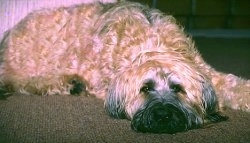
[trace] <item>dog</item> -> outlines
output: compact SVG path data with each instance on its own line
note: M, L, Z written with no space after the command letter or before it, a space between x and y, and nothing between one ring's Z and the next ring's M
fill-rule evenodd
M185 131L201 127L205 124L227 120L228 117L222 114L224 108L230 108L250 112L250 81L231 74L227 74L217 71L204 61L197 50L193 41L171 15L167 15L159 11L135 2L122 1L115 3L92 3L54 9L39 10L31 13L6 33L1 43L1 56L0 77L1 85L0 92L3 99L15 93L24 94L52 95L56 94L65 95L91 95L104 100L105 109L111 117L131 120L131 128L139 132L164 133L173 133Z

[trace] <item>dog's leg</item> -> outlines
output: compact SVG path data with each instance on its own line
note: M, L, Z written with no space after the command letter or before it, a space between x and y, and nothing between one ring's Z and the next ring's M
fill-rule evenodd
M228 74L216 71L216 70L209 65L203 60L199 54L197 54L196 57L196 61L197 63L203 71L210 79L215 89L216 93L218 97L220 110L223 110L223 108L228 108L245 111L250 112L250 80L241 78L232 74Z
M217 71L204 61L202 57L197 53L196 52L196 57L195 57L197 65L199 65L202 70L208 77L211 81L215 89L218 99L220 110L223 110L224 108L228 108L245 111L250 112L250 80L241 78L232 74L228 74L220 72Z
M0 98L4 99L12 94L16 93L27 94L48 95L58 94L67 95L84 95L88 94L86 87L86 84L82 78L76 75L60 75L62 76L35 77L23 79L19 79L15 78L17 80L13 81L8 80L2 80L0 90Z
M228 107L234 109L250 112L250 80L247 80L236 76L232 74L226 74L218 72L214 70L211 70L210 74L209 74L215 89L218 95L219 100L219 104L221 108Z

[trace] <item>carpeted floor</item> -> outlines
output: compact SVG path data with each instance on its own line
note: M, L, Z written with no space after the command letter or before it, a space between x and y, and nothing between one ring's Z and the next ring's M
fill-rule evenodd
M42 97L40 96L20 96L16 95L0 101L0 142L12 142L25 143L44 142L59 143L63 142L67 143L84 142L105 142L109 143L120 142L132 143L141 142L147 142L190 143L221 143L225 142L230 143L246 143L250 142L250 113L246 113L238 111L228 110L225 113L230 117L228 121L223 122L207 126L201 129L192 130L171 135L169 134L149 134L137 133L131 130L129 120L119 120L110 118L105 112L103 106L103 102L92 97L55 96ZM200 51L207 62L211 64L219 70L236 74L243 77L250 78L250 39L219 39L195 38Z

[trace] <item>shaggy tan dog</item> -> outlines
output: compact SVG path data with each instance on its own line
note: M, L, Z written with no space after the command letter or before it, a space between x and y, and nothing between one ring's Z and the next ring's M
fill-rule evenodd
M216 71L203 61L192 41L183 31L172 16L165 15L157 10L149 8L140 4L131 2L119 2L115 4L104 4L98 3L66 7L50 10L42 10L31 13L7 33L1 44L1 65L0 69L1 87L1 96L6 97L13 93L49 95L55 94L68 95L92 95L105 100L105 108L110 115L116 118L126 118L132 120L132 128L138 131L147 132L160 132L173 133L199 127L209 121L215 122L224 120L228 117L220 115L220 110L224 107L249 111L250 101L250 81L242 79L230 74L221 73Z

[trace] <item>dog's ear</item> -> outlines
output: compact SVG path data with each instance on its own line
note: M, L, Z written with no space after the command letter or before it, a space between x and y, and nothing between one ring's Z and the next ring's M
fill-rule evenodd
M203 107L205 108L206 114L205 119L209 122L218 122L223 121L228 119L228 117L221 114L218 110L218 102L216 94L214 89L210 83L208 82L204 82L202 85L202 93Z
M218 103L216 94L214 89L210 83L206 81L202 83L202 98L203 106L206 112L207 113L209 114L214 112L216 111L218 107Z
M107 95L105 101L105 108L109 115L115 118L119 118L122 119L126 118L125 108L124 101L125 99L123 91L124 91L120 85L119 87L119 82L115 80L115 82L112 82L110 86L109 87Z

